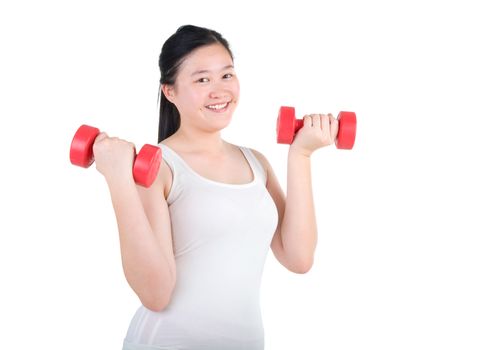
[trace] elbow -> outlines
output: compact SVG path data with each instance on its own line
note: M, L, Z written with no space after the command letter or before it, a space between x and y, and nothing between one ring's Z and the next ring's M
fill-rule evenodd
M296 264L290 268L291 272L298 274L304 274L308 273L311 269L313 265L313 259L309 259L309 260L302 261Z
M156 302L147 302L143 301L142 304L143 306L153 312L160 312L164 310L167 306L168 304Z
M159 295L158 296L147 298L141 298L142 305L146 308L154 312L160 312L167 308L168 305L170 304L172 293L167 294Z
M143 306L150 310L154 312L160 312L167 308L171 301L172 296L175 285L175 282L167 288L158 287L154 289L161 292L144 294L143 296L139 295L139 298Z
M304 267L303 265L303 267L292 269L290 270L294 273L299 274L305 274L310 271L311 267L306 266Z

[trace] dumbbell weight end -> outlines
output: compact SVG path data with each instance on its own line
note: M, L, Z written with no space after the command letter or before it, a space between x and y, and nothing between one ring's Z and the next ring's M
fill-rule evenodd
M339 126L339 130L335 141L337 149L345 149L349 150L353 148L355 141L357 125L357 121L356 114L352 112L341 111L338 116Z
M159 147L147 144L145 144L141 149L136 157L133 167L133 174L135 182L140 185L146 187L150 187L154 181L157 175L160 165L162 158L162 151Z
M79 127L74 136L71 143L70 152L70 162L74 165L86 168L90 167L94 161L93 148L93 144L100 131L98 128L92 127L84 124Z

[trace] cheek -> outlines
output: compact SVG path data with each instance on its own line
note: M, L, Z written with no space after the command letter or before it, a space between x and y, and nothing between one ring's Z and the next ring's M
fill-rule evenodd
M234 95L238 96L240 93L240 85L238 81L236 80L237 81L233 82L230 89Z
M205 102L205 98L199 91L191 90L183 96L182 101L183 107L187 110L196 110L200 109L203 105L204 100Z
M200 89L191 89L189 92L189 96L191 104L193 102L196 104L203 103L204 100L205 102L205 92Z

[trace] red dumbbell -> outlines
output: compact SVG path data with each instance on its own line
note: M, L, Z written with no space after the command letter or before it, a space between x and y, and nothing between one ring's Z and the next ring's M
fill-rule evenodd
M295 107L290 107L282 106L279 111L277 122L277 142L284 144L291 144L297 131L303 126L304 120L295 118ZM357 120L354 112L341 111L338 115L339 127L338 134L335 141L337 149L352 149L355 141Z
M162 152L160 148L146 143L135 157L133 168L133 176L136 183L144 187L150 187L157 175L160 165L162 157ZM87 168L94 162L93 149L93 145L96 138L100 132L98 128L93 127L86 125L81 125L73 137L70 149L70 160L72 164L82 167Z

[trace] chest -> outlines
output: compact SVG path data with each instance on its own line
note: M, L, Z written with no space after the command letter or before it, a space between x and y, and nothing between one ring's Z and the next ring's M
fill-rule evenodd
M278 213L274 202L264 186L260 183L251 186L240 188L220 186L202 181L194 181L189 177L182 177L177 184L182 189L172 200L169 209L172 231L174 251L177 258L185 254L198 252L203 255L201 260L208 256L215 258L218 264L224 264L238 257L236 266L242 265L242 261L251 261L255 256L264 258L270 244L278 223Z
M249 163L241 151L237 154L234 154L227 158L212 158L184 155L183 154L183 159L191 169L199 175L210 180L228 184L244 184L252 182L254 178L254 174Z

